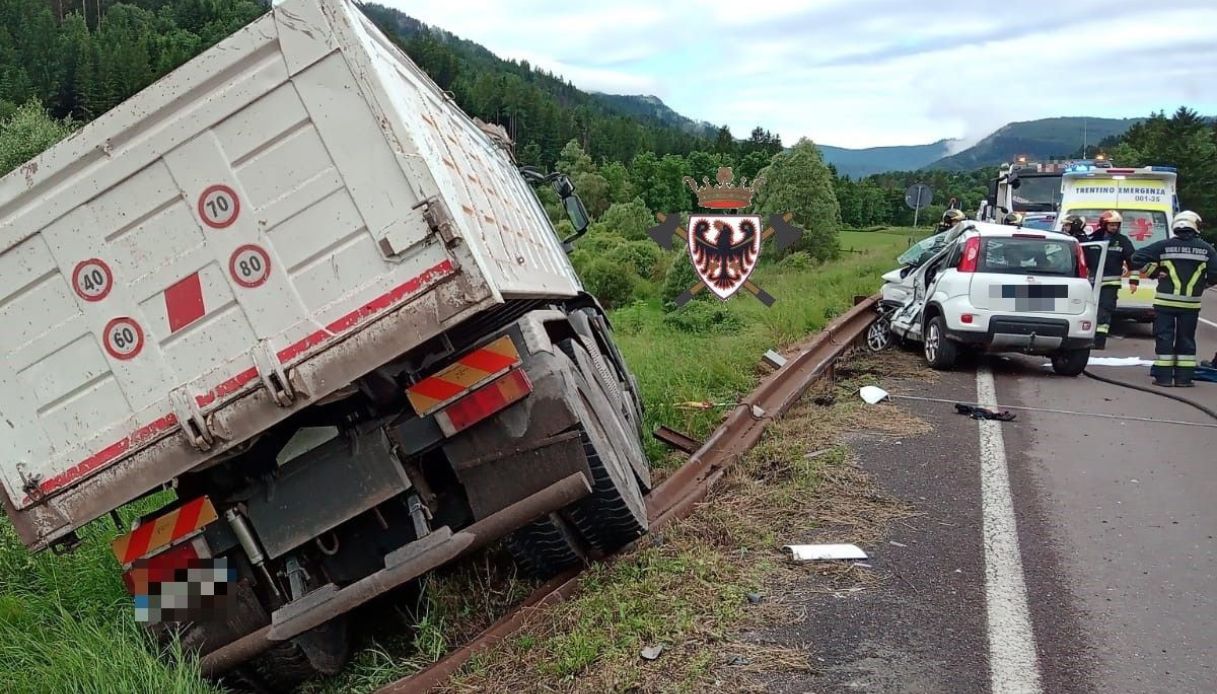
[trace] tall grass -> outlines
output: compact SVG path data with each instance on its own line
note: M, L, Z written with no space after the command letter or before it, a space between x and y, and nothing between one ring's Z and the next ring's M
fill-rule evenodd
M30 554L21 543L7 519L0 521L0 690L6 693L111 692L213 693L221 691L202 680L193 663L174 647L161 654L143 629L135 622L132 601L122 587L118 565L109 548L109 541L118 534L109 519L94 522L80 531L82 543L75 552L60 557L50 553ZM123 510L124 522L166 502L158 496Z
M832 318L852 307L854 295L871 295L877 291L879 276L893 268L893 258L907 247L902 236L858 232L873 244L860 254L850 254L838 262L796 270L776 265L759 268L752 279L778 300L769 308L742 289L720 308L738 328L726 333L710 330L694 332L674 326L666 318L658 300L637 303L614 312L611 317L626 360L638 378L647 410L645 418L647 432L660 424L676 427L697 438L706 436L717 425L725 408L754 388L762 373L757 365L765 350L779 349L823 328ZM665 457L661 443L647 440L648 451L654 461ZM680 407L682 403L701 401L723 406L706 410Z

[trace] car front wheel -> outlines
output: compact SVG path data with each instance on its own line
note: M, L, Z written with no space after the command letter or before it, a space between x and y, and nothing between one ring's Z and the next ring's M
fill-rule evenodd
M940 316L934 316L926 327L924 343L924 355L930 367L936 370L947 370L953 367L958 357L958 346L947 338L944 319Z

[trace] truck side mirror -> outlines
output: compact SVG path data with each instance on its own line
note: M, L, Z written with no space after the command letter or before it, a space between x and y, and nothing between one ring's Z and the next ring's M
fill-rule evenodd
M589 216L581 200L572 190L571 194L563 199L563 204L575 229L575 233L566 239L562 240L564 251L569 254L573 251L573 243L587 232L590 222Z

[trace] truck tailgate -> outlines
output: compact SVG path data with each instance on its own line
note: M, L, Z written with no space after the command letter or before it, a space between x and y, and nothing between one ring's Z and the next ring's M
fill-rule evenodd
M543 210L506 155L346 0L289 0L0 181L0 341L6 357L0 371L0 484L25 542L39 546L217 455L475 312L516 295L570 296L580 289Z

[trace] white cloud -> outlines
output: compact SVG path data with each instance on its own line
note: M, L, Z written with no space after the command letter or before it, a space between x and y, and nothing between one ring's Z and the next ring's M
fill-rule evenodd
M1026 0L1001 5L963 0L940 0L931 6L899 0L770 0L743 5L725 0L673 0L663 3L628 0L588 6L544 0L495 2L472 0L460 4L439 0L382 0L423 21L478 42L502 56L523 59L560 74L582 88L619 93L652 93L692 119L728 124L740 136L758 124L793 142L803 135L826 144L855 147L928 142L944 138L975 140L1006 122L1062 115L1138 116L1187 104L1205 113L1217 113L1217 49L1211 41L1217 13L1213 0L1184 0L1156 5L1139 0Z

